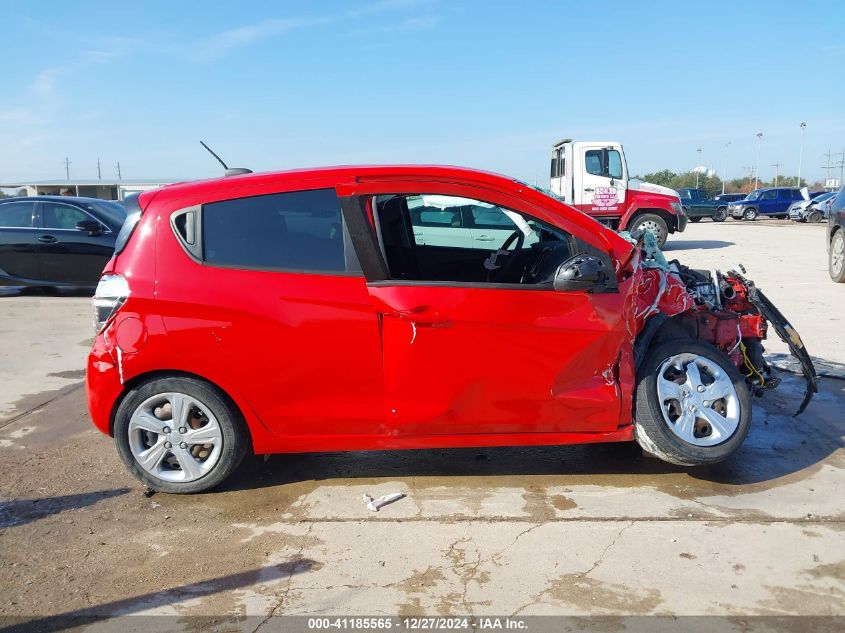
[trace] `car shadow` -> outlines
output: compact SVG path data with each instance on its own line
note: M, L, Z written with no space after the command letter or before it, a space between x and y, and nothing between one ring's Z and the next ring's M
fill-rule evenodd
M23 525L59 513L92 505L103 500L123 495L131 491L128 487L109 490L103 490L91 492L43 498L25 499L16 499L5 501L0 501L0 529Z
M296 557L280 564L210 579L173 588L106 603L56 615L37 618L7 617L0 619L0 626L3 633L20 633L36 631L43 633L73 629L116 617L127 616L143 611L165 607L188 600L192 600L247 587L280 581L322 567L321 563L307 558ZM131 626L123 627L119 625L107 630L164 630L158 627L167 623L167 617L157 616L133 616ZM219 615L208 617L194 616L189 619L193 630L230 630L223 624L227 618ZM173 625L185 616L171 616ZM264 618L255 616L255 625L259 626ZM233 616L242 625L244 616Z
M49 296L72 297L92 297L94 293L94 288L83 288L71 287L67 288L49 287L5 286L0 286L0 298L4 297L23 296Z
M672 238L660 249L665 252L680 250L688 250L692 249L703 250L708 250L724 248L735 245L734 242L719 240L685 240Z
M791 391L771 402L769 407L755 406L755 418L748 437L741 448L728 460L714 465L691 468L677 466L644 456L635 442L589 445L379 451L336 453L286 454L248 460L217 492L263 488L312 481L425 477L438 479L460 477L491 478L490 485L507 485L509 477L542 477L549 485L588 484L628 487L686 488L695 494L734 494L738 491L774 487L809 476L837 451L845 446L845 433L830 428L830 419L813 416L813 405L798 419L791 417L801 398ZM794 390L800 389L800 381L792 378ZM445 480L437 485L462 484Z

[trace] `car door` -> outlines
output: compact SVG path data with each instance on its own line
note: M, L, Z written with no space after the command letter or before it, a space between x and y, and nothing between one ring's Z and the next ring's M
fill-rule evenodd
M620 419L620 388L614 373L623 345L630 344L622 315L623 295L617 293L557 292L549 284L497 283L495 275L504 265L497 253L498 244L486 248L434 247L415 242L407 230L410 215L403 194L368 196L378 239L380 265L367 271L368 291L382 326L380 334L383 353L386 433L397 436L582 432L609 432L616 429ZM547 265L554 268L578 249L567 229L536 221L520 201L474 188L437 184L437 193L473 199L502 215L515 213L526 222L510 223L509 234L529 222L541 237L526 247L527 235L519 253L530 258L533 253L549 252ZM407 183L409 192L420 183Z
M39 280L39 266L38 253L40 244L38 240L39 232L35 225L35 200L17 200L0 204L0 277L6 276L28 281Z
M759 199L759 213L762 215L769 215L777 213L778 195L778 190L771 189L762 192Z
M576 188L576 197L575 206L590 215L615 214L624 203L626 194L626 181L624 177L621 154L618 150L597 145L592 147L588 146L581 147L581 187Z
M40 211L40 225L43 230L39 236L40 245L41 279L48 282L90 286L95 285L105 265L112 256L114 249L114 237L110 229L96 218L80 208L64 202L51 200L43 200L39 203ZM78 230L77 223L92 221L99 223L102 228L98 231Z

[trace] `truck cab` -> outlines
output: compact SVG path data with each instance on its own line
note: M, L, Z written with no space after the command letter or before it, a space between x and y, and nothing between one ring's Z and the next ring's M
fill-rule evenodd
M574 141L570 139L563 139L552 146L550 190L567 203L615 230L626 230L634 233L648 230L654 233L662 247L670 234L684 231L687 221L678 193L669 188L630 178L622 145L616 142L590 141Z

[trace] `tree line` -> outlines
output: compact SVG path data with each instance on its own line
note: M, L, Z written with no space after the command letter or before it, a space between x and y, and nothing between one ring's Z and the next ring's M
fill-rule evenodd
M722 193L723 180L716 175L698 174L691 172L677 173L667 169L635 177L647 182L664 186L677 190L684 188L694 188L698 177L698 188L702 189L711 197ZM725 193L749 193L755 189L754 177L743 177L725 181ZM758 179L757 188L776 186L797 186L798 180L797 176L779 176L776 183L774 179L768 181ZM802 177L800 187L808 186L811 191L823 189L823 183L816 182L809 185Z

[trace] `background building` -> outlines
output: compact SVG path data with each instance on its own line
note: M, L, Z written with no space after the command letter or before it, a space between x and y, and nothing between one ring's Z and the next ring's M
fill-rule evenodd
M178 181L174 179L134 180L95 180L49 180L0 183L0 189L5 189L12 195L25 188L27 196L44 195L59 195L62 189L68 187L78 196L98 198L109 200L122 200L128 195L161 187Z

